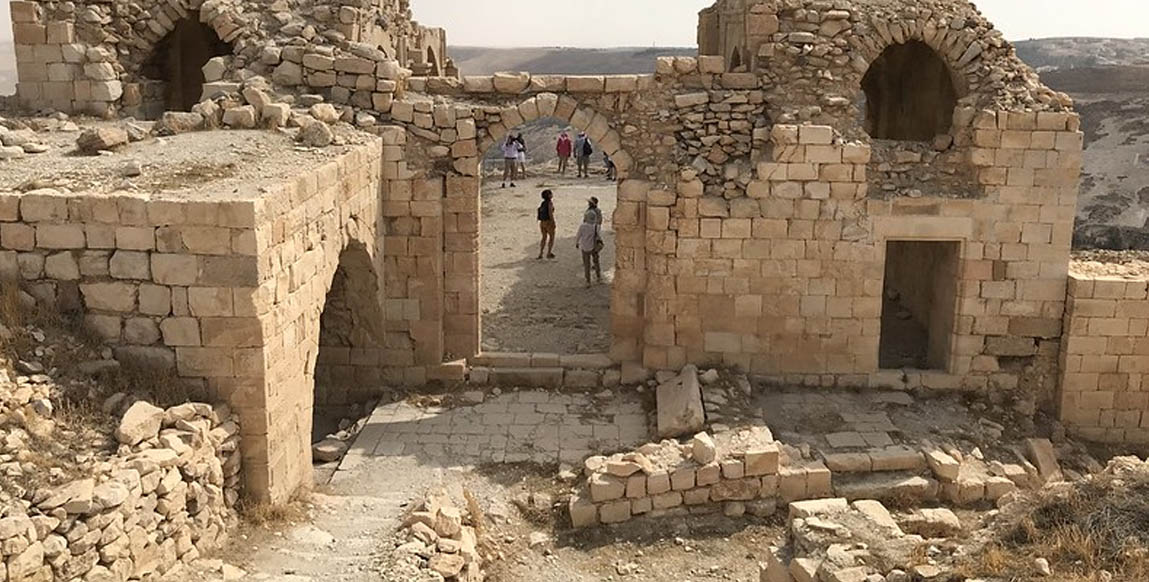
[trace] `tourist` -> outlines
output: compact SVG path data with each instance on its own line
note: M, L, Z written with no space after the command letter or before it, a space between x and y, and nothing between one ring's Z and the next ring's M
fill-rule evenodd
M588 201L588 208L584 215L584 219L578 231L576 238L576 246L582 253L585 281L588 288L592 286L591 273L591 266L593 262L597 283L602 283L602 275L600 261L600 253L604 246L601 236L601 226L604 218L598 207L599 202L596 197L591 197Z
M508 180L512 188L516 187L515 180L516 180L518 153L518 145L513 136L508 136L502 146L504 161L504 171L502 188L506 188Z
M543 259L545 250L547 259L555 259L553 251L557 227L553 199L553 193L550 189L542 191L541 195L542 201L537 212L537 219L540 225L541 237L538 259Z
M585 132L580 132L575 142L575 150L577 158L578 173L578 177L583 178L589 177L589 162L594 150L589 138Z
M518 174L520 178L526 178L526 145L522 133L519 133L515 138L518 150L517 152L518 168Z
M556 149L559 161L559 172L564 178L568 168L569 162L573 149L573 144L567 132L563 131L560 135L557 142Z
M617 176L617 169L614 162L608 154L604 152L604 162L606 169L607 177L606 175L607 180L611 181L615 181Z

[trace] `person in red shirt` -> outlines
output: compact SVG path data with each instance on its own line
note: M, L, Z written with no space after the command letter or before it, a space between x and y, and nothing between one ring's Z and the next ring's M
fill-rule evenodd
M559 171L561 175L565 176L573 149L573 144L567 132L563 131L560 135L557 142L556 150L559 160Z

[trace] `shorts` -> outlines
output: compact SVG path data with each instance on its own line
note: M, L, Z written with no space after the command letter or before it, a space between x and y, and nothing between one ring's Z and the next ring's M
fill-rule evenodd
M539 221L540 229L541 234L546 235L554 236L557 229L557 225L555 221L551 220L552 221Z

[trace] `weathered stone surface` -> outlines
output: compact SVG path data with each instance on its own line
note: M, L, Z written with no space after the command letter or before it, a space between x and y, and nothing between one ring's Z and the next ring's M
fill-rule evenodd
M116 437L122 444L135 445L143 441L156 437L160 429L164 416L163 410L146 402L140 401L132 405L124 414L116 431Z
M86 129L76 140L77 149L82 153L93 154L103 150L112 150L129 142L128 133L122 129L111 127Z
M657 402L658 436L662 438L673 437L700 432L704 425L705 419L700 385L696 368L688 365L677 378L658 386L656 398Z

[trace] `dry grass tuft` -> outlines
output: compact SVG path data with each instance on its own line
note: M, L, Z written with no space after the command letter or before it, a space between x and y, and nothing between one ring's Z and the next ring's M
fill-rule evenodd
M241 498L237 505L237 510L241 518L249 525L260 528L273 529L283 528L308 521L307 500L308 494L304 492L299 494L286 503L278 504L259 502L247 497Z
M981 550L963 570L970 576L992 576L1010 579L1028 579L1033 576L1033 561L1040 556L1048 559L1059 581L1094 580L1102 570L1112 573L1114 582L1149 581L1149 474L1117 476L1097 474L1092 480L1045 492L1010 524L998 532L998 539Z

